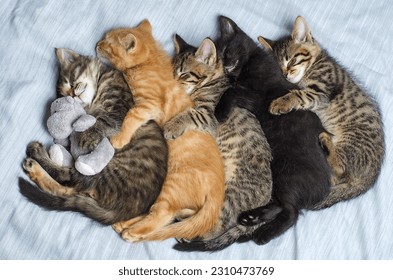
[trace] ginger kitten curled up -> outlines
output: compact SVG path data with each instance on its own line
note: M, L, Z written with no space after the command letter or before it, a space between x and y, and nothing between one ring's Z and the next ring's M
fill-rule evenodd
M192 239L202 235L211 230L217 221L224 200L224 165L217 145L213 137L209 133L195 130L186 130L182 135L174 140L168 141L169 150L168 171L161 193L152 207L149 214L115 224L114 228L126 241L161 240L174 237L179 238ZM119 136L114 138L113 142L123 144L130 140L134 129L152 119L163 125L170 119L180 113L193 107L193 102L173 76L173 70L170 57L155 40L152 35L152 28L148 20L144 20L135 28L116 29L108 32L103 40L98 43L97 48L98 54L108 59L113 66L124 72L126 79L134 94L136 106L128 113ZM180 218L181 222L172 223Z
M319 137L321 143L328 153L328 161L333 171L333 185L328 197L319 204L316 208L325 208L343 200L347 200L366 192L375 182L379 174L384 154L384 136L382 120L377 104L365 91L360 88L346 70L337 63L313 38L309 27L304 18L299 16L296 20L291 36L270 44L260 36L259 41L266 47L272 49L280 65L284 75L289 82L300 85L300 89L290 90L289 93L273 101L270 107L270 112L277 115L300 109L309 110L316 113L321 120L324 127L328 132L321 133Z

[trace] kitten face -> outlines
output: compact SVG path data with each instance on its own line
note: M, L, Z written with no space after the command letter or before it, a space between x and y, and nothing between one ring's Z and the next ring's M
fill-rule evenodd
M288 81L292 83L297 83L303 78L306 71L310 65L311 57L311 53L307 46L303 46L296 44L291 40L289 42L281 44L277 43L274 49L275 54L277 58L283 74Z
M242 68L248 61L253 51L256 47L254 42L237 26L235 22L230 19L223 16L219 17L221 35L217 43L218 48L223 57L225 70L229 76L236 77L240 74Z
M217 57L216 49L214 44L209 38L205 38L198 49L187 44L180 36L176 35L174 39L176 51L177 55L173 58L174 72L175 79L179 80L182 86L185 90L187 94L191 95L195 90L204 86L209 82L224 75L224 69L222 60Z
M97 75L100 65L97 60L84 56L80 55L73 51L68 49L56 49L56 53L60 66L60 72L58 82L58 91L61 95L74 97L76 101L80 102L83 106L87 106L91 104L96 94L98 77Z
M98 42L96 47L97 55L101 58L107 59L110 63L121 71L125 71L126 69L134 67L146 62L149 56L149 50L148 45L151 41L152 45L154 42L152 35L152 28L148 20L144 20L135 28L125 28L115 29L107 33L106 34L104 39ZM144 45L139 42L143 39Z
M321 50L319 46L312 37L311 32L307 24L303 18L299 16L295 22L291 37L286 38L273 43L272 48L275 55L280 65L283 74L290 83L299 83L315 60Z

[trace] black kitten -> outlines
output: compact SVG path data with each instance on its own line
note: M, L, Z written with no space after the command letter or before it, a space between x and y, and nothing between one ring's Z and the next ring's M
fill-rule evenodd
M231 19L221 16L219 19L221 31L217 44L224 58L224 65L232 80L232 85L234 89L224 94L216 110L217 117L223 119L229 107L236 105L247 109L255 114L261 125L272 151L273 159L271 163L273 182L273 192L271 202L264 206L244 212L239 216L238 222L243 225L262 224L254 233L252 238L258 244L264 244L281 234L296 223L301 209L310 209L325 198L329 192L331 172L324 153L320 145L318 136L324 129L318 117L312 112L299 110L278 116L271 115L268 110L271 101L285 94L296 87L284 78L278 65L271 54L266 52L257 46L252 39L243 32ZM274 212L275 219L271 220L271 212ZM277 214L280 208L283 209Z

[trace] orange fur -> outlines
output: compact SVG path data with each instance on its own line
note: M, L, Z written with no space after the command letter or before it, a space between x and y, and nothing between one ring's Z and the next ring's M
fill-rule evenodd
M126 241L162 240L173 237L191 239L202 235L212 229L218 219L224 198L224 167L220 152L214 138L206 133L190 130L175 140L169 141L169 152L168 173L160 195L152 207L148 215L115 224L114 228ZM193 106L193 102L173 76L173 70L170 57L153 38L150 22L145 20L134 29L116 29L107 33L104 39L97 44L97 52L108 59L114 67L124 72L128 83L133 92L136 105L128 114L122 126L121 133L111 140L115 147L128 143L134 131L150 119L154 119L162 126L167 121L179 113ZM176 218L184 218L180 222L172 223Z

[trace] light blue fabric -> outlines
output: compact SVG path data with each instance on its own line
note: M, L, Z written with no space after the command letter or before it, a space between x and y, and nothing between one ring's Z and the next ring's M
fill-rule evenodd
M0 239L0 259L393 259L393 196L392 185L393 97L392 69L393 61L393 8L391 1L362 0L296 1L273 0L235 1L216 0L168 1L137 0L129 1L96 0L76 1L24 1L2 0L0 11ZM218 26L216 17L220 14L228 16L253 38L262 35L273 39L289 33L296 15L303 15L310 25L315 38L358 78L380 104L385 125L387 150L386 156L379 180L371 190L361 197L318 212L304 211L297 224L280 237L263 246L257 246L252 242L236 244L218 253L182 253L171 249L176 240L134 244L125 243L110 227L103 227L77 213L55 212L45 211L33 204L20 195L17 184L18 176L25 176L21 167L26 146L33 139L49 144L52 140L45 127L49 105L55 96L57 69L54 47L67 47L83 54L94 55L95 44L107 30L117 27L135 26L146 17L152 22L154 35L169 52L173 53L172 34L177 33L190 43L196 45L208 36L216 38Z

